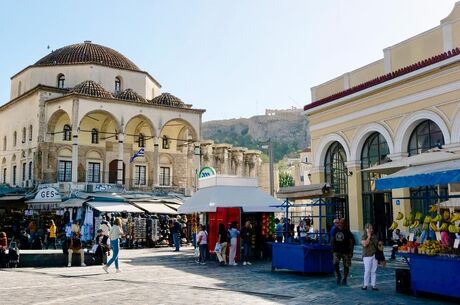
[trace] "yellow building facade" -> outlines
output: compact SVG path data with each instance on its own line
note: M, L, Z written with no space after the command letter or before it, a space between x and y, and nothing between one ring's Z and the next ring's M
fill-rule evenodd
M412 189L398 189L383 192L375 190L375 181L381 175L365 171L365 169L390 161L401 160L437 147L456 153L460 152L460 3L457 3L451 13L436 27L383 50L383 58L358 69L344 74L332 80L311 88L312 103L303 107L310 123L311 145L313 156L312 183L328 182L334 184L336 207L333 212L339 217L348 217L352 232L362 232L365 222L374 223L381 239L388 239L388 228L400 210L405 215L412 210L425 211L432 200L413 199L428 195L453 193L448 184L438 189L431 187Z

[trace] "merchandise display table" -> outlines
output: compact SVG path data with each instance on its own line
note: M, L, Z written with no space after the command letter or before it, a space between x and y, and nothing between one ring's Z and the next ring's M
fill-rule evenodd
M333 265L332 248L328 245L310 244L298 245L300 244L282 243L272 243L272 270L281 269L287 269L307 273L332 273L334 269Z
M415 295L418 292L427 292L450 297L460 298L460 257L456 256L438 255L433 256L414 254L404 254L401 256L405 257L409 264L411 275L411 289Z

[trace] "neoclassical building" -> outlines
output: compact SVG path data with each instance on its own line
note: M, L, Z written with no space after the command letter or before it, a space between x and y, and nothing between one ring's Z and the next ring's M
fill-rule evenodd
M168 187L184 189L193 187L197 160L193 152L194 143L200 142L203 109L195 109L169 93L161 93L161 84L147 72L141 70L133 62L113 49L86 41L57 49L11 77L11 100L0 107L0 182L16 186L31 187L40 183L60 183L61 190L71 186L79 188L91 183L122 184L128 189L151 189L155 187ZM137 152L137 157L132 159Z
M428 195L453 193L451 186L446 185L437 190L435 186L418 188L404 188L378 192L375 188L375 182L382 174L369 172L365 169L390 161L402 160L438 147L458 154L460 149L460 5L457 3L451 13L435 27L383 50L383 58L353 71L348 72L322 84L311 88L312 103L303 107L310 123L311 145L313 154L312 183L329 182L335 186L336 215L348 217L352 231L359 232L367 222L374 223L381 237L386 238L388 227L399 210L406 215L411 211L426 211L429 204L434 201L419 199ZM397 202L391 198L404 198Z

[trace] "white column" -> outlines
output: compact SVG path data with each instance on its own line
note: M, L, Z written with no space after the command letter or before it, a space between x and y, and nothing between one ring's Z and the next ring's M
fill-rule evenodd
M384 73L386 74L392 72L391 55L391 49L389 48L387 48L383 50L384 54Z
M123 163L124 157L124 135L121 131L118 135L118 149L117 168L117 183L118 185L122 185L124 184L123 177L123 167L124 161Z
M153 187L158 187L159 185L160 162L159 142L159 138L155 136L154 141L153 161Z
M78 128L79 130L78 122L79 104L79 100L74 98L72 106L72 183L75 184L78 182L78 163L79 165L78 158Z
M444 23L443 25L442 23L443 42L443 46L444 52L447 52L453 49L452 27L452 24L450 23Z

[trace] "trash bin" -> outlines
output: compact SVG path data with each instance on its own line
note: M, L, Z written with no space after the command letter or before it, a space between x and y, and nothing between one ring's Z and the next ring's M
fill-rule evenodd
M396 282L396 290L398 293L411 294L411 279L410 270L408 269L397 269L395 270Z

